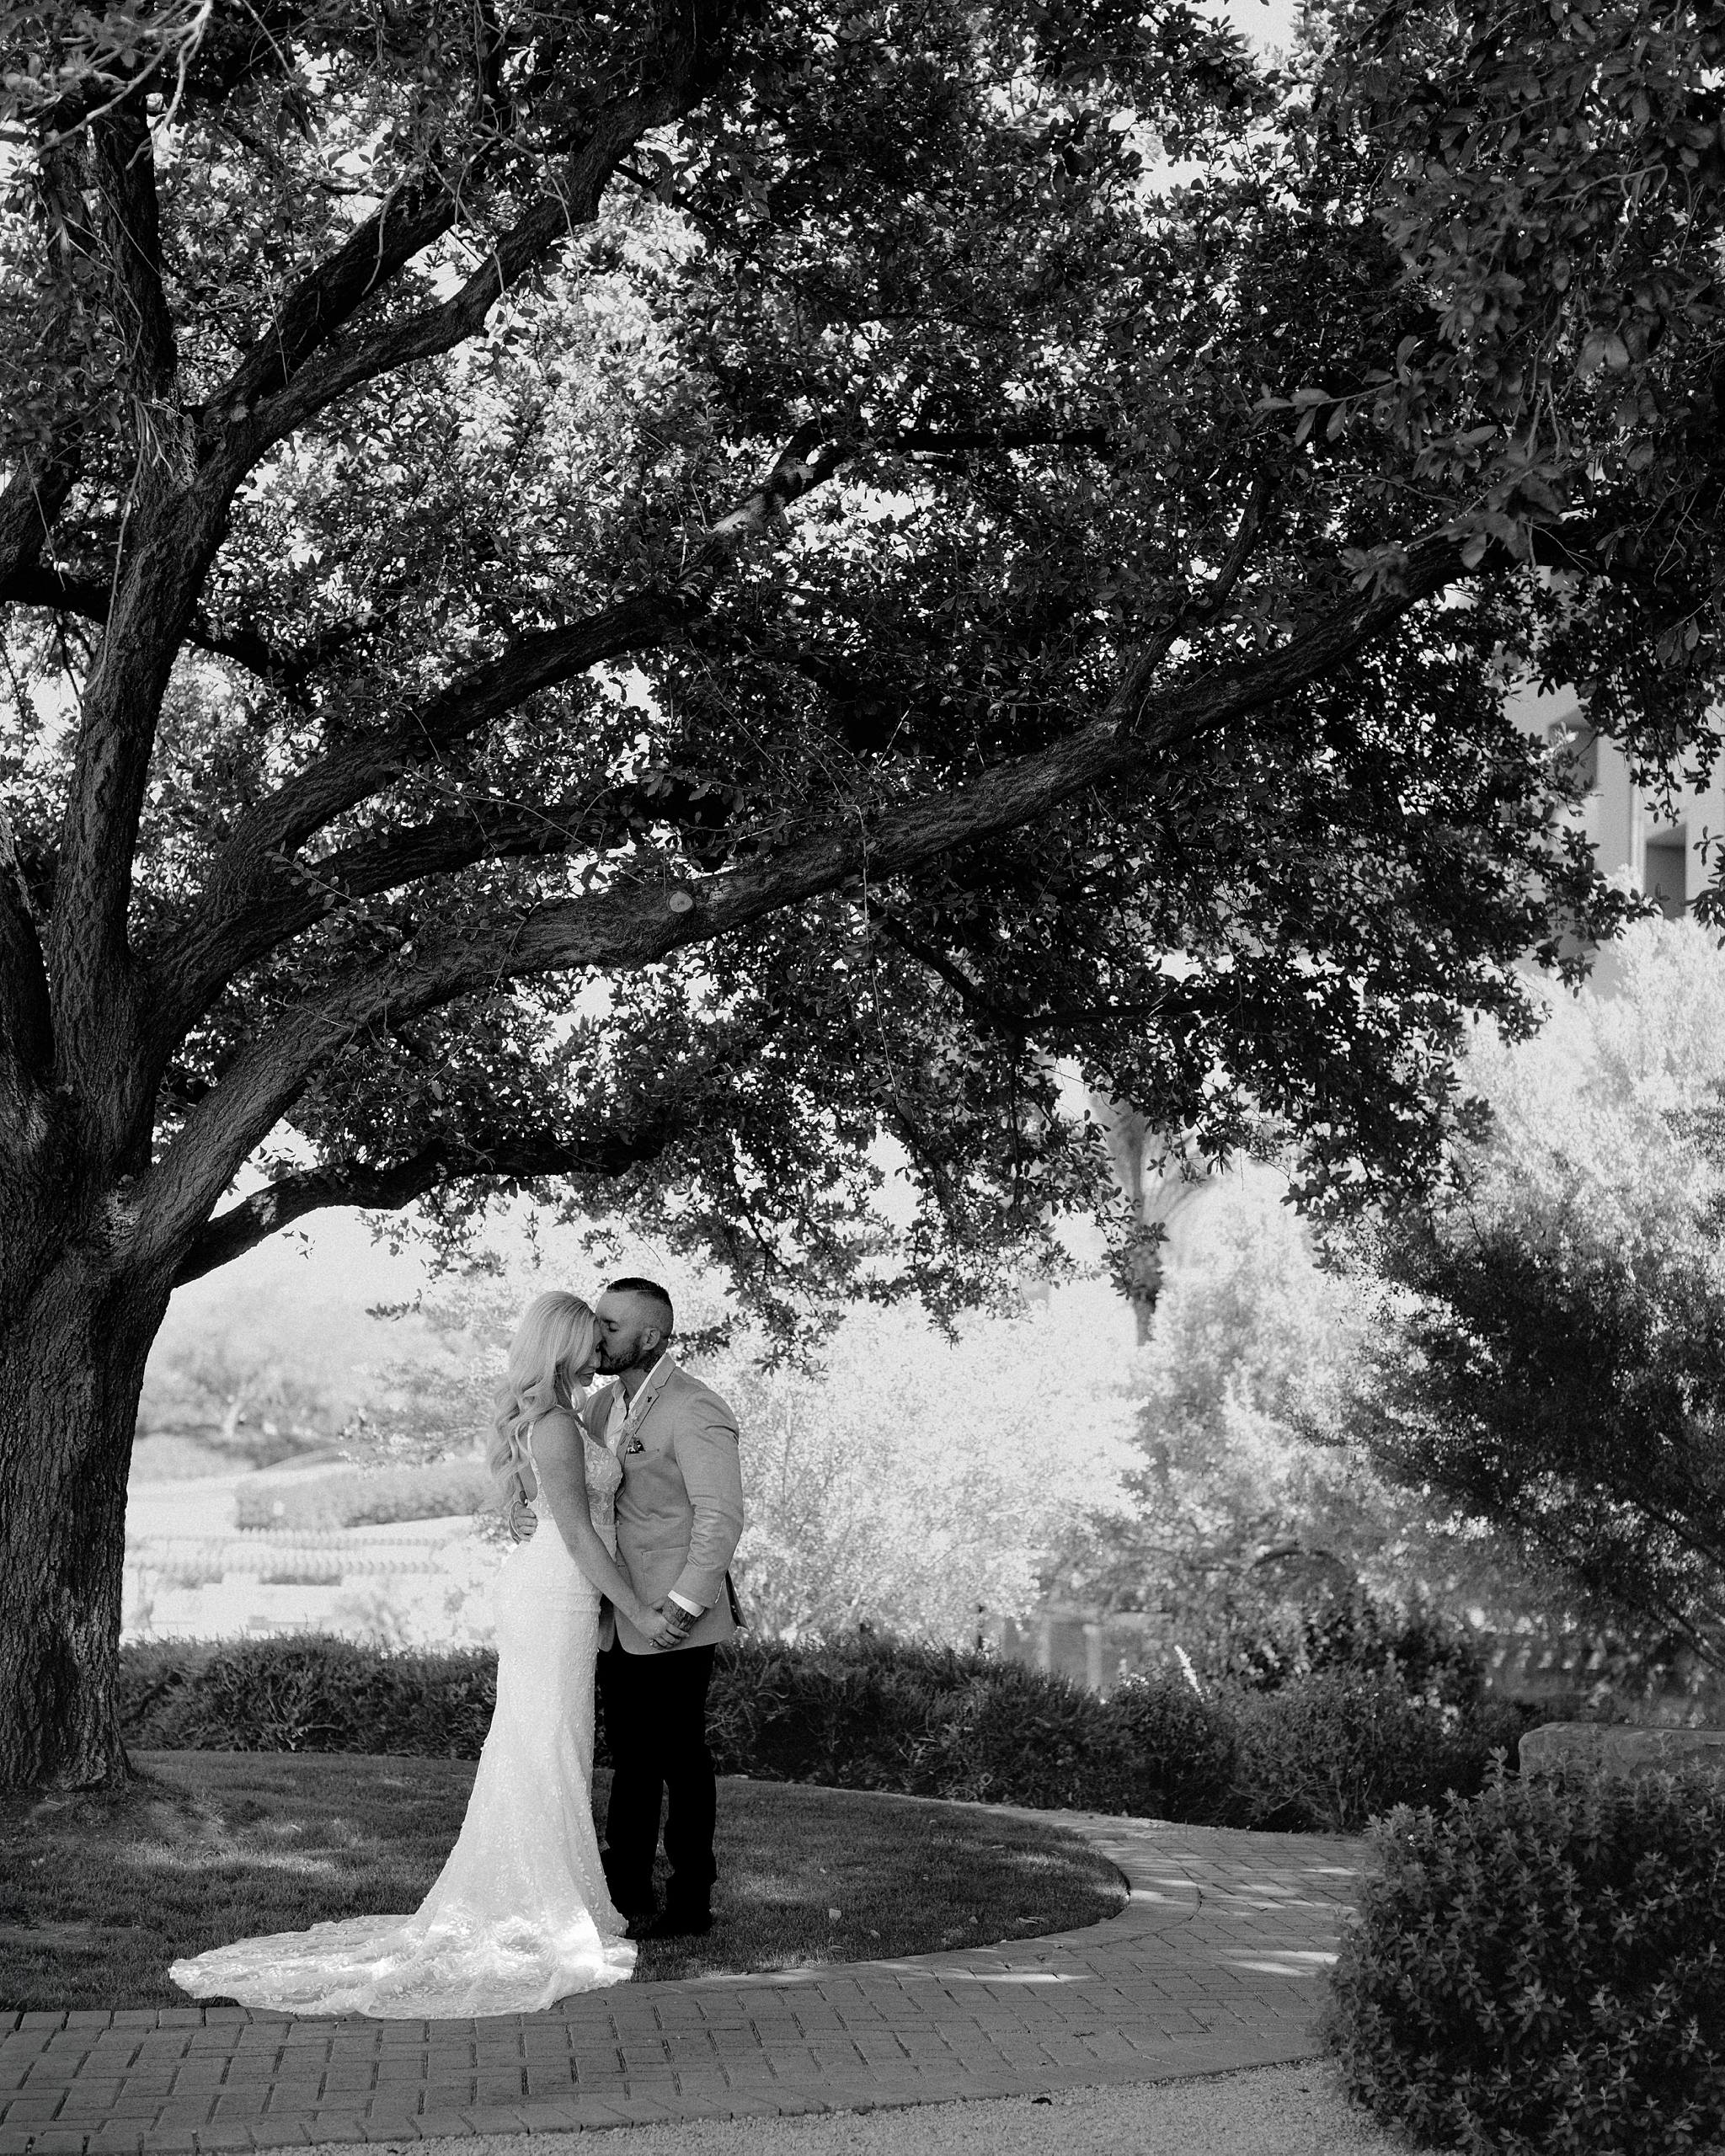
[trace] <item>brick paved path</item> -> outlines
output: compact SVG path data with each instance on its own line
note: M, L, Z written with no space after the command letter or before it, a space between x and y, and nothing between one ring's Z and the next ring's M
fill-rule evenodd
M1132 1899L1119 1918L1083 1930L989 1949L804 1971L781 1977L624 1985L577 1998L547 2015L445 2022L300 2020L228 2008L0 2015L0 2156L105 2156L105 2152L196 2152L594 2127L701 2117L796 2113L1037 2093L1062 2087L1162 2079L1296 2060L1315 2053L1311 2028L1341 1911L1354 1896L1360 1844L1322 1838L1253 1834L1067 1814L1127 1875Z

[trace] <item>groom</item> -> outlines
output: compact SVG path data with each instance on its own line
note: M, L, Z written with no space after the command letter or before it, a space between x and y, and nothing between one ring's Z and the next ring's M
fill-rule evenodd
M615 1504L619 1559L639 1595L660 1613L659 1630L644 1636L606 1608L601 1627L597 1683L613 1764L603 1862L611 1897L635 1936L676 1936L709 1930L716 1803L714 1769L706 1737L705 1705L717 1644L738 1629L728 1569L745 1524L736 1422L731 1410L716 1393L677 1366L669 1353L675 1315L667 1292L650 1279L627 1278L612 1282L597 1304L600 1373L617 1381L589 1400L583 1414L590 1435L617 1456L624 1475ZM663 1913L658 1911L651 1883L663 1792L670 1796L663 1842L671 1871Z

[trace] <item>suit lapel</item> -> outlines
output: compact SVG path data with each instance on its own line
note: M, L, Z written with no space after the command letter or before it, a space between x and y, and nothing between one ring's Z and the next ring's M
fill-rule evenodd
M667 1353L655 1365L641 1388L633 1414L630 1435L637 1439L655 1410L676 1368Z

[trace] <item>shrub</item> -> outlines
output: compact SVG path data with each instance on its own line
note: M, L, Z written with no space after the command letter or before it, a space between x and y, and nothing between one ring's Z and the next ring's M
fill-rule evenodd
M236 1492L236 1521L240 1529L302 1530L383 1524L472 1513L494 1504L495 1488L482 1461L458 1459L421 1465L368 1470L346 1469L302 1481L269 1480L243 1483Z
M1198 1700L1183 1683L1157 1679L1136 1681L1104 1700L1064 1679L985 1655L865 1638L795 1648L769 1643L732 1648L721 1656L712 1697L715 1748L730 1770L775 1778L985 1801L1201 1819L1220 1816L1233 1752L1231 1722L1225 1710Z
M1204 1822L1226 1818L1238 1765L1239 1737L1236 1716L1220 1702L1199 1696L1184 1679L1160 1681L1140 1678L1124 1683L1105 1702L1139 1764L1140 1786L1151 1801L1131 1807L1140 1815Z
M255 1752L349 1752L453 1758L477 1758L489 1726L494 1699L495 1657L482 1651L384 1653L321 1635L212 1644L163 1642L128 1646L120 1652L117 1703L125 1741L139 1748Z
M1382 2120L1436 2145L1535 2156L1635 2151L1637 2156L1685 2155L1725 2144L1725 1785L1697 1778L1532 1778L1519 1784L1498 1772L1480 1796L1439 1813L1398 1810L1375 1831L1377 1865L1336 1967L1326 2030L1349 2091Z
M1534 1717L1514 1706L1486 1705L1466 1713L1436 1699L1407 1692L1393 1670L1345 1668L1318 1671L1268 1692L1236 1695L1239 1749L1232 1823L1270 1829L1355 1833L1396 1805L1436 1805L1450 1793L1474 1794L1485 1784L1493 1748L1507 1749Z
M849 1787L1187 1820L1355 1830L1375 1806L1481 1785L1487 1745L1472 1726L1408 1703L1386 1679L1307 1678L1268 1696L1199 1698L1182 1679L1134 1679L1106 1698L1012 1661L870 1636L817 1645L739 1641L720 1651L710 1700L709 1732L720 1771ZM303 1636L191 1647L168 1642L123 1649L119 1702L126 1742L142 1748L391 1752L444 1757L476 1757L486 1729L495 1683L490 1654L397 1652Z
M222 1582L225 1577L225 1566L219 1557L193 1556L179 1559L163 1567L160 1578L164 1586L179 1588L195 1588Z
M1466 1709L1484 1697L1485 1657L1471 1635L1427 1604L1405 1606L1375 1597L1356 1582L1338 1588L1327 1584L1299 1599L1278 1588L1273 1572L1261 1580L1254 1569L1192 1598L1180 1611L1179 1636L1201 1675L1242 1689L1271 1691L1321 1671L1392 1677L1406 1691Z

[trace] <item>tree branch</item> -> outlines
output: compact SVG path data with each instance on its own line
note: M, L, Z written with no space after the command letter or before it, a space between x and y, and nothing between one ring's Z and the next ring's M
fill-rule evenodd
M1200 597L1189 600L1178 609L1172 621L1148 643L1136 659L1135 676L1146 688L1175 643L1193 628L1218 619L1245 569L1261 530L1263 516L1274 492L1274 483L1262 472L1254 478L1234 536L1214 579Z
M307 677L334 654L377 624L375 615L348 616L327 627L296 649L280 649L254 627L217 627L200 609L193 616L184 639L192 648L232 660L295 704L304 705ZM39 565L22 565L0 579L0 604L14 604L74 615L105 627L113 595L109 585Z
M1034 1011L1003 1006L953 959L911 931L891 915L877 906L872 910L884 932L907 954L953 988L973 1014L991 1029L1021 1041L1036 1033L1087 1030L1121 1021L1191 1020L1209 1013L1215 1007L1211 998L1195 995L1182 983L1169 979L1165 991L1144 1001L1128 1004L1056 1006Z
M437 1187L470 1177L521 1181L554 1177L618 1177L661 1155L676 1135L674 1121L667 1116L628 1134L605 1133L574 1139L549 1133L435 1140L409 1155L382 1164L349 1160L283 1176L214 1217L194 1240L174 1276L175 1287L204 1276L311 1212L338 1206L376 1210L396 1210Z
M384 374L447 351L478 333L495 301L539 265L567 234L595 219L604 191L619 163L643 136L686 115L706 93L714 51L729 16L726 5L667 8L660 81L651 88L602 106L585 141L565 157L553 181L486 251L486 259L457 292L440 305L387 325L346 348L313 356L385 277L373 275L366 250L351 242L302 285L285 309L270 340L248 358L213 408L244 429L248 462L344 395ZM395 222L371 232L371 247L384 252L389 276L455 221L457 197L454 188L440 188L435 197L416 201Z
M158 1038L165 1052L241 966L271 944L259 944L265 910L279 905L286 934L306 925L302 908L307 874L291 858L307 837L418 764L427 762L533 695L611 658L649 648L675 626L676 611L660 594L638 595L569 627L529 638L384 734L343 745L241 818L211 871L205 891L179 931L159 948L152 970L159 985Z
M139 1251L172 1251L195 1232L250 1152L290 1108L320 1061L372 1023L397 1021L505 981L553 971L635 970L864 878L877 885L929 867L953 851L1033 822L1091 788L1115 785L1177 749L1324 676L1387 631L1415 605L1466 576L1455 542L1439 534L1411 548L1399 588L1354 598L1267 654L1218 666L1151 696L1135 661L1103 714L1059 744L991 771L952 792L829 814L820 829L755 862L696 882L659 887L625 886L547 904L494 931L425 934L409 960L372 967L289 1012L270 1033L240 1051L218 1085L195 1108L140 1196Z
M393 196L357 227L338 251L301 280L283 303L272 325L252 347L200 415L206 429L222 421L244 422L256 406L282 391L299 370L347 323L355 312L395 277L409 261L452 227L457 218L459 184L441 174L419 187Z
M102 200L104 246L116 324L130 359L130 375L135 392L145 406L154 406L168 398L178 366L174 328L163 290L159 212L152 137L141 88L104 112L93 124L96 179Z
M285 864L275 894L252 905L235 922L222 958L229 978L341 906L483 862L530 858L620 843L631 828L625 811L633 788L609 787L540 805L489 799L476 800L452 814L380 834L310 862ZM172 969L158 959L163 974Z
M686 544L681 563L663 580L582 621L526 638L500 657L478 668L386 732L343 744L249 811L234 828L190 918L157 956L158 1033L163 1054L236 972L317 918L333 882L356 896L478 860L556 849L536 844L527 826L499 815L495 825L502 851L465 842L455 829L399 833L349 859L297 868L291 858L309 837L409 771L467 740L531 696L605 662L663 643L700 612L725 572L750 542L773 532L793 504L862 455L915 452L956 440L972 447L1092 446L1097 430L1027 427L948 435L922 429L869 442L828 440L821 421L799 429L751 494ZM575 842L577 829L566 825L562 846Z

